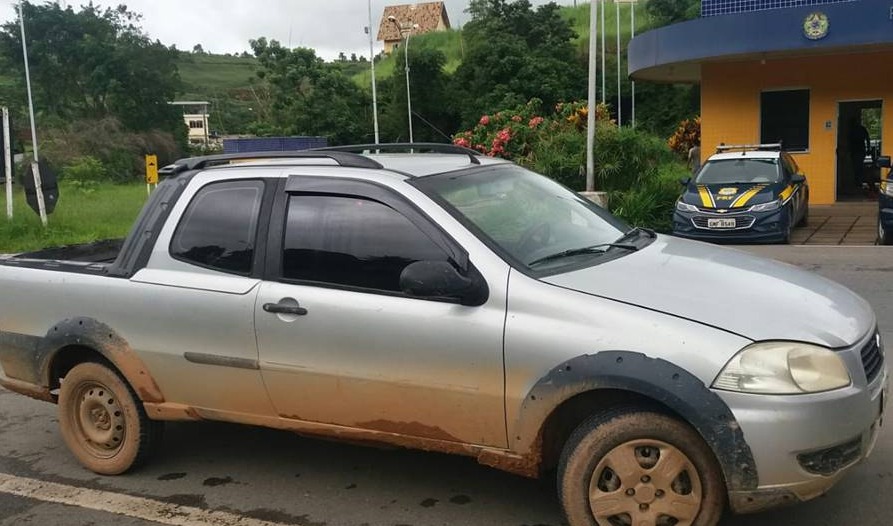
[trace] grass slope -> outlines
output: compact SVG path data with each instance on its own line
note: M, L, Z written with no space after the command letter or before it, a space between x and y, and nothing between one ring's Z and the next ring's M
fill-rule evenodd
M55 210L48 218L48 226L45 230L41 225L39 218L26 204L21 184L14 187L14 216L11 221L5 218L5 191L0 199L3 203L0 221L0 253L12 253L113 238L122 238L127 234L147 197L145 186L141 184L123 185L104 184L93 189L81 189L74 185L63 183L60 188L60 198Z
M202 98L213 93L226 93L236 90L247 89L250 85L250 80L255 74L257 67L257 62L255 58L234 57L221 55L204 55L182 54L177 62L180 75L183 82L183 91L182 98Z

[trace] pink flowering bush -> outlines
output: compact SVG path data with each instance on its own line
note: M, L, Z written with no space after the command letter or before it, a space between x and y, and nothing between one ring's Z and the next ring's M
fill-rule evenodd
M453 139L454 144L479 151L487 155L506 158L525 164L525 159L529 159L544 135L552 134L559 131L585 131L589 106L584 102L559 103L554 109L554 115L544 116L540 99L532 99L527 104L490 115L483 115L473 129L457 133ZM613 125L607 105L598 105L597 110L597 121Z

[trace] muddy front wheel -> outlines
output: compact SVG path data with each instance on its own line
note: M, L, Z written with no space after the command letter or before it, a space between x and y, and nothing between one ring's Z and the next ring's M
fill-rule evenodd
M697 432L684 423L662 414L628 409L595 415L579 426L565 445L559 467L559 497L570 526L715 526L723 513L726 497L722 475L712 452Z
M125 472L145 461L161 439L162 423L149 420L140 402L126 383L115 371L99 363L88 362L75 366L63 379L59 396L59 417L61 433L69 449L81 464L92 471L105 475L117 475Z

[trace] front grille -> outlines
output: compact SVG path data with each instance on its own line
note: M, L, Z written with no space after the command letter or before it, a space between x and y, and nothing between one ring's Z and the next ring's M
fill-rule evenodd
M881 350L879 337L874 337L863 347L860 354L867 380L870 383L879 375L883 368L884 362L884 358Z
M746 229L751 227L755 221L755 217L747 215L733 215L729 216L714 216L710 217L704 216L696 216L692 218L694 226L701 229L718 230ZM723 227L721 228L708 226L710 219L731 219L735 220L735 227Z

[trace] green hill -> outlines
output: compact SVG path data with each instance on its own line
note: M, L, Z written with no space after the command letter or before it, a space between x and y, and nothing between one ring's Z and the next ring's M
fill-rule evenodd
M255 57L238 57L232 56L203 54L202 55L182 53L177 62L184 91L181 97L186 99L197 98L206 98L211 95L245 90L249 88L251 79L255 74L257 63Z

